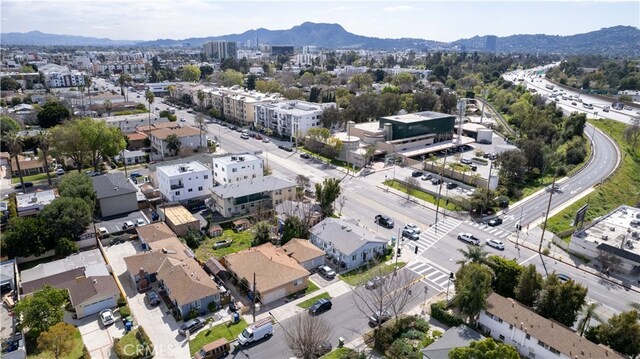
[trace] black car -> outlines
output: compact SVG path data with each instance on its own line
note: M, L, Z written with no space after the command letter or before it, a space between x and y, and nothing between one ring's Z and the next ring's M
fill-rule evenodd
M147 292L145 296L150 305L153 306L159 305L161 302L160 298L158 294L155 290L151 290Z
M386 227L387 228L392 228L394 227L394 223L392 219L385 215L378 214L375 218L375 223Z
M309 313L312 315L316 315L329 310L332 308L332 304L331 300L324 298L322 298L315 302L309 309Z
M31 182L24 182L24 187L27 188L33 187L33 183ZM15 186L14 189L21 189L23 185L19 184Z
M450 182L448 184L447 182L446 188L449 189L453 189L457 187L458 185L456 183Z
M300 153L300 157L304 159L308 159L312 157L307 153L303 152L304 153Z
M180 326L179 330L179 334L183 335L183 337L188 329L190 333L192 333L201 328L204 327L205 323L204 319L199 318L195 318L186 322Z
M288 152L292 152L293 150L292 148L284 145L279 145L278 148L284 150Z
M412 177L418 177L422 176L423 172L418 170L412 172Z
M493 218L495 219L491 219L488 223L489 226L497 226L502 224L503 222L504 221L500 218Z
M443 182L441 178L433 178L431 181L432 184L434 185L438 185L442 183Z

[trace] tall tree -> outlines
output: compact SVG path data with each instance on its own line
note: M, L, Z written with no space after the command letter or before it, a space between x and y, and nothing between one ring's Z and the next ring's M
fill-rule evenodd
M53 249L54 246L47 231L47 225L39 216L34 217L14 217L9 220L9 230L3 231L2 242L2 252L9 257L27 257L31 255L39 256L43 254L48 250Z
M37 115L39 125L44 128L49 128L58 125L61 121L69 118L71 114L70 112L63 104L56 100L48 100L42 108Z
M78 239L81 234L84 233L88 225L92 223L93 215L93 208L81 198L60 197L56 199L44 208L40 215L45 222L50 235L56 238L69 238Z
M581 308L585 304L585 300L587 293L587 288L572 280L562 283L554 272L546 278L543 285L543 288L536 306L536 311L541 315L547 318L553 319L569 327L573 325Z
M285 219L280 244L283 245L290 241L291 239L296 238L308 238L309 234L309 229L298 216L292 216Z
M128 103L128 90L125 96L125 94L124 87L128 85L132 80L131 76L123 72L124 73L121 73L119 78L118 81L121 88L121 95L126 98L125 99Z
M192 82L198 81L201 77L201 73L200 68L194 65L185 65L182 70L181 77L183 81Z
M492 290L505 297L511 298L515 297L514 289L517 283L517 281L523 269L523 267L518 264L515 259L509 260L499 256L495 255L488 258L488 266L492 269L494 276L492 283Z
M60 322L52 326L46 331L40 334L37 340L38 350L45 352L51 352L56 359L58 359L71 353L72 350L75 344L75 336L76 330L75 326L62 322Z
M165 141L167 146L167 149L173 152L173 154L177 156L180 150L182 143L179 137L175 134L171 134L166 137Z
M464 259L458 261L457 263L460 264L471 263L475 263L489 267L490 262L491 264L491 259L488 258L488 252L485 251L483 246L467 245L466 249L457 249L462 254Z
M315 187L316 197L318 201L322 211L323 217L329 217L333 212L333 204L340 194L341 193L340 180L335 178L327 178L321 183L316 183Z
M203 90L201 89L199 89L196 94L196 98L197 97L200 109L200 111L203 111L204 107L204 101L206 97L206 96Z
M22 325L30 330L27 335L37 338L40 334L56 324L62 322L64 313L64 306L67 302L67 295L66 290L57 289L45 284L39 291L25 297L17 303L14 312L15 316L22 318Z
M632 358L636 358L640 353L640 312L634 308L634 310L623 312L619 314L615 314L606 322L590 328L585 335L587 339L599 344L602 343L621 353L628 355Z
M324 128L329 128L333 125L338 124L343 122L341 117L341 113L339 109L335 106L331 106L324 109L320 117L321 123Z
M106 99L103 104L104 108L108 115L109 117L111 114L111 112L113 108L113 105L111 101L111 100Z
M206 127L205 118L203 114L199 112L195 119L195 122L200 132L199 135L200 142L199 147L202 148L203 146L203 131Z
M76 173L67 173L61 181L58 187L58 191L61 197L79 198L84 200L91 208L94 208L96 201L96 194L91 177L84 173Z
M328 340L332 333L333 327L322 318L305 315L296 315L288 330L285 331L285 340L288 346L297 358L306 359L316 359L318 356L318 348Z
M455 348L449 351L449 358L452 359L519 359L520 357L519 353L513 346L495 341L493 338L488 338L480 341L474 341L468 346Z
M48 162L48 157L52 141L51 132L45 129L38 133L37 137L38 143L38 147L41 151L44 162L45 169L47 176L49 186L53 185L52 184L51 175Z
M149 105L149 113L148 122L149 130L151 127L151 122L150 124L152 109L151 107L155 99L155 95L150 91L148 89L145 93L145 98Z
M18 174L21 186L23 192L27 192L24 183L23 176L20 165L20 161L19 157L22 152L23 140L21 136L19 136L17 132L10 132L5 134L4 141L7 145L9 149L11 156L15 161Z
M527 306L532 307L534 306L539 296L543 283L543 279L540 273L537 272L535 265L531 264L524 268L518 278L516 286L514 290L515 294L515 299L519 302Z
M577 330L582 337L585 331L588 327L589 329L591 320L594 319L598 321L602 321L596 312L597 307L602 303L594 302L590 302L592 303L584 304L582 312L582 317L578 323Z
M471 263L462 265L456 274L456 293L453 299L454 302L461 312L467 316L472 324L474 323L481 310L487 307L486 299L490 291L490 287L492 278L492 274L488 268L478 263Z
M84 78L84 83L87 89L89 100L89 109L91 110L92 101L91 100L91 95L92 79L90 75L85 75Z

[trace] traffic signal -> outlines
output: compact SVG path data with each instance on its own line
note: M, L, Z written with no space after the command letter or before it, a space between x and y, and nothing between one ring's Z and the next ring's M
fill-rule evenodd
M414 253L417 254L418 254L418 246L415 246Z
M517 223L515 226L515 228L519 231L523 230L522 229L522 227L520 223Z

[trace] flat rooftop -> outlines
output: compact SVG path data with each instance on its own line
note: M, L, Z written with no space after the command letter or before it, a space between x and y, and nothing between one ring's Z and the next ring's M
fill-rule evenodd
M53 190L40 191L42 192L29 193L16 196L17 208L18 210L35 206L44 206L50 204L56 197L55 191Z
M629 255L635 258L640 258L640 209L629 206L621 206L607 215L597 220L590 226L574 234L574 236L581 238L586 241L607 245L603 250L612 247L625 252Z
M241 154L231 154L213 158L213 162L219 163L223 165L227 165L233 163L246 162L258 160L262 162L261 158L253 154L245 153Z
M173 177L179 175L200 172L205 171L210 172L211 170L207 167L197 161L191 161L184 163L180 163L164 166L158 166L157 171L163 173L169 177Z
M426 120L430 120L444 118L450 118L456 116L447 114L430 111L425 111L421 112L400 115L386 116L381 118L384 119L408 124L410 123L421 122Z
M180 225L192 223L199 220L189 212L185 207L181 206L173 206L171 207L167 207L162 209L164 212L166 217L171 220L172 223L177 226Z

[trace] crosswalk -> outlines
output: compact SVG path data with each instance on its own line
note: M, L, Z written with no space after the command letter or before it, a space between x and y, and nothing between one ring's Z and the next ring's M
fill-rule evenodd
M430 228L426 229L420 234L420 238L416 241L410 241L409 243L413 246L418 246L418 254L422 253L428 249L432 246L440 239L459 225L462 222L451 217L448 217L443 220L439 221L436 225L431 226Z
M449 278L449 274L427 263L420 261L415 261L408 265L407 268L424 278L420 281L435 288L436 289L441 291L446 289L448 282Z
M485 224L480 223L472 221L466 221L465 223L481 230L482 230L487 233L492 235L493 237L504 238L505 238L511 234L510 232L506 231L505 230L498 227L492 227Z

